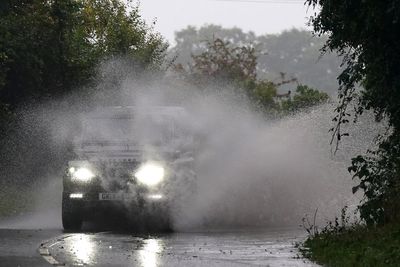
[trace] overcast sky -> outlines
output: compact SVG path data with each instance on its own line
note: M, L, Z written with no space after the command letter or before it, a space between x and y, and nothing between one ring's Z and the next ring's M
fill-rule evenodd
M159 32L172 43L174 39L174 32L186 27L187 25L201 26L205 24L214 24L221 25L225 27L232 27L236 26L246 31L253 31L257 34L278 33L286 29L297 28L306 28L307 17L313 14L312 7L307 11L307 6L304 5L304 0L141 0L140 3L142 17L149 23L156 19L155 29Z

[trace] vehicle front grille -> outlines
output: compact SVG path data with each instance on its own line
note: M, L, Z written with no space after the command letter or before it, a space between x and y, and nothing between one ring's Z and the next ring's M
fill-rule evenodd
M107 191L112 191L112 192L116 191L127 190L130 185L136 185L136 179L134 178L134 174L135 170L139 167L139 161L110 161L108 162L101 162L98 167L100 174L103 188Z

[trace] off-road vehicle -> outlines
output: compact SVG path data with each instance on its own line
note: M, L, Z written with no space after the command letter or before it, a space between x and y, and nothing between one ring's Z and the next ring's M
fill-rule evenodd
M74 142L74 150L75 158L68 162L63 180L62 207L62 222L65 230L79 230L85 220L101 220L109 218L125 218L127 223L142 223L147 227L156 228L161 230L170 228L171 207L193 193L195 181L195 177L193 169L192 136L179 125L180 120L185 119L185 110L180 107L153 107L149 108L127 107L110 107L94 111L83 115L81 119L81 132Z

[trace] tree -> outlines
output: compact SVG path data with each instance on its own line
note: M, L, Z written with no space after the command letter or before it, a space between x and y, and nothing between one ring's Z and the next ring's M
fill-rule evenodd
M329 35L324 51L335 50L344 56L343 65L344 69L338 78L340 83L339 94L340 103L337 108L336 125L333 129L335 138L338 142L342 136L348 134L342 132L340 125L349 122L350 113L348 110L351 103L356 102L355 116L359 115L365 110L373 109L377 120L387 119L390 130L386 136L380 136L379 149L370 152L367 156L360 156L353 159L352 165L349 169L361 183L353 189L354 193L362 188L365 197L359 208L363 219L369 224L400 221L400 181L399 177L400 165L399 159L400 155L400 87L400 33L399 28L400 2L393 0L384 1L344 0L308 0L309 5L320 5L320 12L311 19L315 32L320 35L325 34ZM355 89L358 84L362 85L362 90L359 92Z
M327 102L329 98L328 94L309 87L305 85L298 85L296 89L296 93L292 99L284 100L282 103L282 109L286 111L293 112L297 112L303 109L306 109L311 107L317 105Z
M190 26L177 32L175 36L176 45L169 50L169 57L176 58L177 63L185 64L191 60L191 56L200 54L206 51L207 47L207 42L211 42L216 39L220 39L225 42L229 42L233 46L237 47L246 46L252 46L259 52L257 56L257 74L260 79L265 79L273 81L279 81L281 72L285 72L287 77L295 77L302 84L306 84L314 88L320 88L330 94L336 92L338 85L336 78L339 72L339 68L341 60L336 53L327 54L323 57L320 57L320 50L326 40L326 36L316 37L307 31L294 29L277 34L260 35L256 35L252 32L245 32L238 28L224 28L220 26L212 25L206 25L198 28Z
M281 97L277 93L278 88L283 85L292 84L298 80L294 79L286 79L284 74L281 74L281 81L277 82L257 78L257 52L254 46L236 46L227 41L216 39L212 42L208 42L206 50L200 54L192 56L193 62L185 69L182 64L176 64L175 69L183 74L185 80L201 89L211 87L215 90L229 90L240 96L246 96L251 102L254 107L272 116L289 112L297 112L322 103L327 101L330 97L325 93L323 93L304 85L298 85L293 100L290 97L290 92L284 96L290 99L281 101L276 99Z
M234 46L228 42L220 39L215 40L207 43L207 50L200 54L192 56L193 62L190 64L188 69L184 69L182 64L175 65L175 69L183 72L184 79L190 83L195 85L200 88L208 88L209 86L219 89L227 89L233 91L238 95L244 95L250 98L256 106L266 110L272 108L275 104L274 99L277 89L277 85L267 80L257 80L257 59L255 47L250 46Z
M191 75L200 79L205 79L214 83L222 82L223 83L227 83L231 82L238 83L245 82L249 80L254 80L256 77L256 63L255 49L251 47L234 47L230 45L230 43L222 41L221 39L215 39L214 41L208 43L208 49L204 52L198 55L193 55L193 64L191 67L192 71Z
M111 57L122 56L128 58L143 69L158 67L162 62L167 45L161 36L153 32L140 17L138 6L128 6L120 0L56 0L52 1L36 0L29 1L23 0L6 0L2 5L0 21L0 101L7 104L14 110L20 103L29 102L36 102L44 99L57 97L67 93L91 81L95 75L96 68L100 61Z

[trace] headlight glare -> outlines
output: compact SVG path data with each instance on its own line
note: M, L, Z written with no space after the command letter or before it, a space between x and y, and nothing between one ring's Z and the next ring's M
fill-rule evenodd
M73 168L70 168L70 172L71 174L72 180L82 181L83 182L87 182L91 180L91 179L95 177L94 173L89 169L84 167L82 167L77 169Z
M164 178L165 173L164 169L161 165L156 163L148 162L140 167L135 173L134 175L138 180L139 182L148 186L153 186L159 184Z

